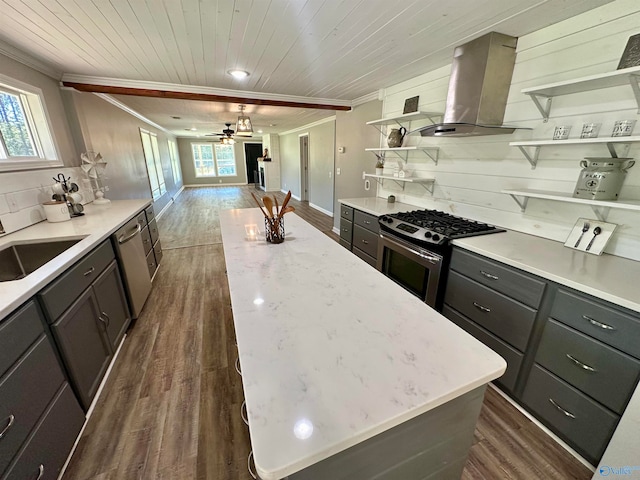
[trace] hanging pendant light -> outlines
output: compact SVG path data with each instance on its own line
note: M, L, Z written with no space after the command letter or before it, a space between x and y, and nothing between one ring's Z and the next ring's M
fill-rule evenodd
M240 113L237 120L236 129L236 135L243 136L250 136L253 132L251 121L249 116L243 115L245 107L245 105L239 105Z

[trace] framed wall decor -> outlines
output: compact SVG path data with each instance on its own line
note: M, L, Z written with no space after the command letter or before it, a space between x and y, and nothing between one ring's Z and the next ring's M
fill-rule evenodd
M405 101L403 112L403 114L411 113L419 111L418 110L418 106L419 96L415 96L407 99Z
M623 69L640 65L640 34L637 34L630 37L629 38L626 46L619 63L617 69Z

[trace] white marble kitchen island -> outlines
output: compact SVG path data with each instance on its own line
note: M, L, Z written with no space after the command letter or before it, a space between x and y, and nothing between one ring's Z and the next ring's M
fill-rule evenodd
M465 434L463 464L486 383L503 374L507 365L501 357L297 216L285 216L286 240L277 246L264 242L264 218L258 209L221 211L220 220L253 452L258 473L263 480L309 478L304 472L330 472L332 459L338 459L342 478L371 478L380 473L386 479L384 457L375 451L377 441L394 432L385 449L397 457L405 451L408 458L392 460L393 465L403 464L405 473L424 466L410 466L417 457L426 458L421 452L413 453L403 442L417 434L402 430L416 424L420 433L429 430L451 432L451 438ZM437 424L429 415L447 411L448 405L457 405L460 411ZM468 410L472 423L461 430L456 418ZM254 241L247 236L247 225L258 225L261 235ZM453 465L461 459L442 458L442 451L432 458ZM443 469L442 463L428 466L434 474ZM361 466L363 445L367 461ZM423 471L419 478L426 478L430 471Z

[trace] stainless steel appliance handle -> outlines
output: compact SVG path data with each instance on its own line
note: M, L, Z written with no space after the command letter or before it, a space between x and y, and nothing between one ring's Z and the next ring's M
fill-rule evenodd
M40 480L43 477L44 473L44 465L42 464L40 464L38 468L38 475L36 479L36 480Z
M426 260L435 265L441 263L442 259L439 257L425 254L412 248L407 245L403 245L391 239L387 236L380 235L384 240L395 245L404 249Z
M0 439L2 439L7 433L14 423L15 419L15 417L12 413L8 418L8 423L5 427L0 433Z
M576 418L575 415L566 410L559 405L551 398L549 398L549 401L552 405L566 416L570 418L574 419Z
M135 236L141 232L141 228L140 223L136 224L135 231L125 236L121 236L118 240L118 244L123 244L129 241L135 237Z
M585 364L578 360L570 354L566 354L566 357L578 366L583 369L590 372L597 372L597 370L589 365Z
M584 319L593 325L601 328L607 330L616 330L616 328L612 326L602 323L586 315L582 315L583 320Z

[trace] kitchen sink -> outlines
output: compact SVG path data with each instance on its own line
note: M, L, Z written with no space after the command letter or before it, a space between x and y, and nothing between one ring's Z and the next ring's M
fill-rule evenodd
M17 243L0 250L0 282L11 281L22 279L82 240L82 238L76 238L78 239L41 242Z

